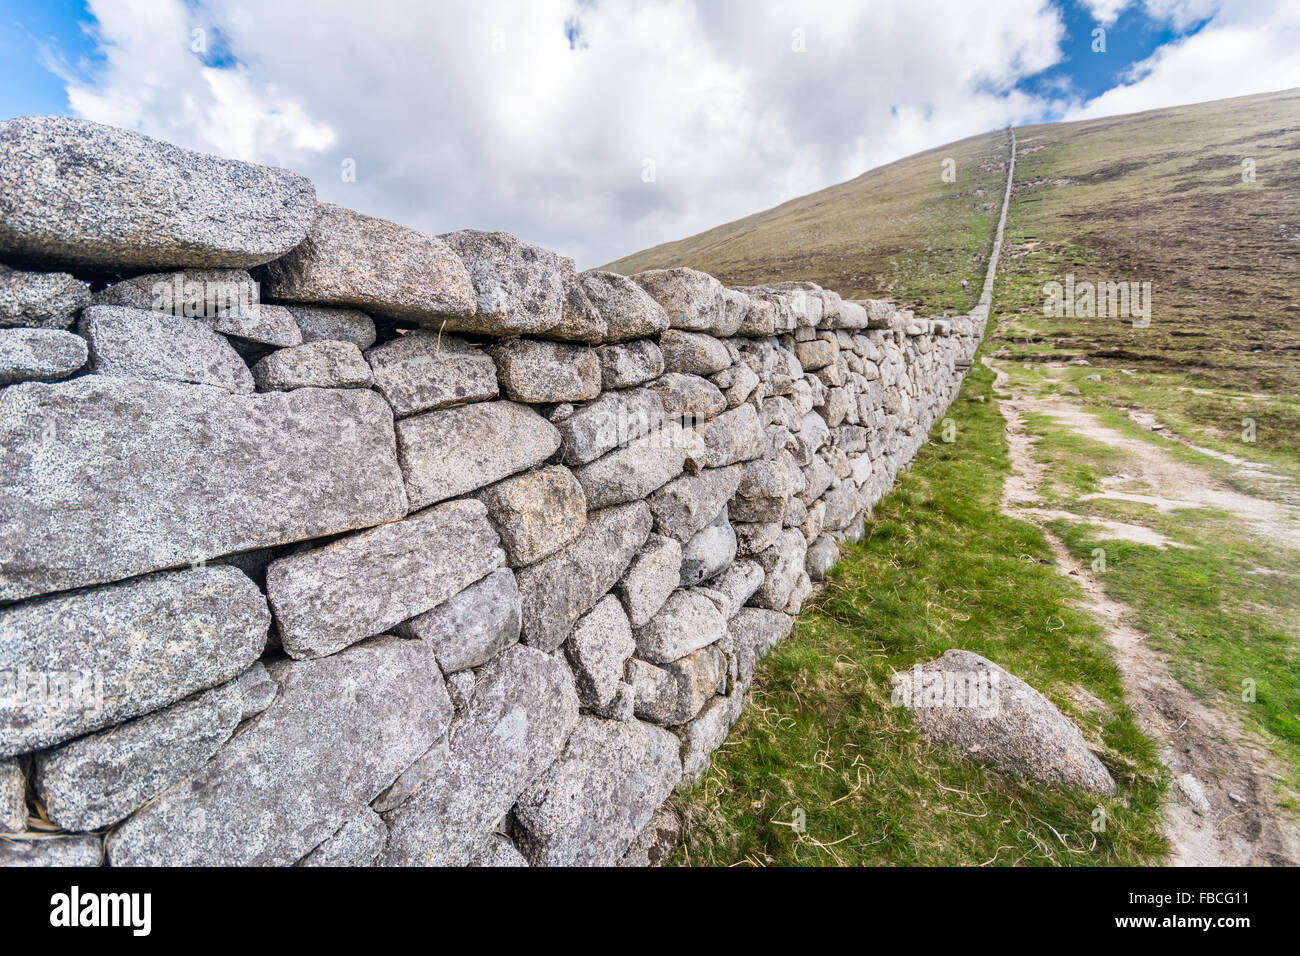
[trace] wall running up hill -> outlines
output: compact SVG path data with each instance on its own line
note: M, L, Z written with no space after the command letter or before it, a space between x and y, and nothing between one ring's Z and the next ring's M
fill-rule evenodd
M638 274L576 273L572 261L503 233L428 235L318 201L308 180L288 172L195 154L130 132L71 119L29 118L0 123L0 605L0 864L531 865L645 863L659 859L670 823L659 808L675 789L698 779L738 716L757 661L790 631L792 619L952 401L983 332L984 315L930 321L799 282L732 290L689 268ZM62 834L27 829L37 805Z

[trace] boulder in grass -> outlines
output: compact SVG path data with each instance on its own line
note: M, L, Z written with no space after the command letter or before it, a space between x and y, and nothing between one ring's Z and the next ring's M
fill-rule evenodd
M950 649L938 658L895 676L893 702L911 710L922 733L929 739L951 746L966 757L1050 786L1073 787L1104 796L1115 795L1117 788L1112 776L1085 741L1078 728L1036 689L982 656L964 650Z

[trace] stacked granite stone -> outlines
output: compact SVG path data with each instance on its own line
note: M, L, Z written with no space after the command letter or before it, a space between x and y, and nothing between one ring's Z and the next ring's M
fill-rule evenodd
M71 119L27 118L0 127L0 710L0 864L516 865L659 863L676 828L664 800L701 776L738 716L758 660L789 633L795 615L952 399L983 329L967 318L924 321L879 301L851 302L807 282L732 289L696 270L577 274L572 261L503 233L426 234L317 201L309 181L288 172L195 154L133 133ZM27 832L29 810L38 804L61 834Z

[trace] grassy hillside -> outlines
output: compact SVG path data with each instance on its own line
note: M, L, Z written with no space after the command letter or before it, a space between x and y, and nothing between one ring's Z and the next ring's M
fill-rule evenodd
M977 301L1000 205L1008 150L1006 132L996 131L953 143L870 171L850 181L680 241L658 246L609 263L605 268L628 274L650 269L684 265L699 268L735 285L791 280L814 281L849 298L893 298L898 304L933 314L964 312ZM943 182L944 161L951 158L955 182ZM960 290L961 278L971 280L967 292Z

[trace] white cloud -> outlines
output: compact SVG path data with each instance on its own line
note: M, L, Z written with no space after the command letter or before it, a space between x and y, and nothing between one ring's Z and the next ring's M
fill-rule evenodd
M103 60L90 74L66 78L73 112L208 151L292 168L311 176L323 198L433 232L468 227L505 230L573 256L584 268L661 241L678 238L857 175L872 166L1011 122L1029 122L1069 104L1017 92L1016 83L1060 61L1064 29L1059 11L1047 0L953 3L942 0L811 0L798 4L752 0L390 0L365 4L349 0L90 0ZM1172 52L1133 83L1132 100L1160 98L1185 68L1185 58ZM1207 0L1150 0L1175 18ZM211 54L204 60L191 50L196 29L204 30ZM1245 71L1242 81L1288 73L1280 63L1275 71ZM1260 49L1258 31L1238 44L1243 54ZM354 160L357 182L342 182L341 163ZM579 50L570 49L567 24L577 23ZM643 182L644 161L655 163L655 182ZM1214 90L1182 99L1228 95Z
M1121 12L1132 4L1132 0L1083 0L1082 5L1087 8L1099 25L1106 27L1113 25Z
M1197 0L1148 0L1152 15L1165 17L1172 23L1187 26L1213 14L1213 18L1198 32L1160 47L1147 59L1131 66L1122 84L1070 111L1067 120L1113 115L1300 86L1300 9L1296 5L1265 0L1223 0L1214 4Z

